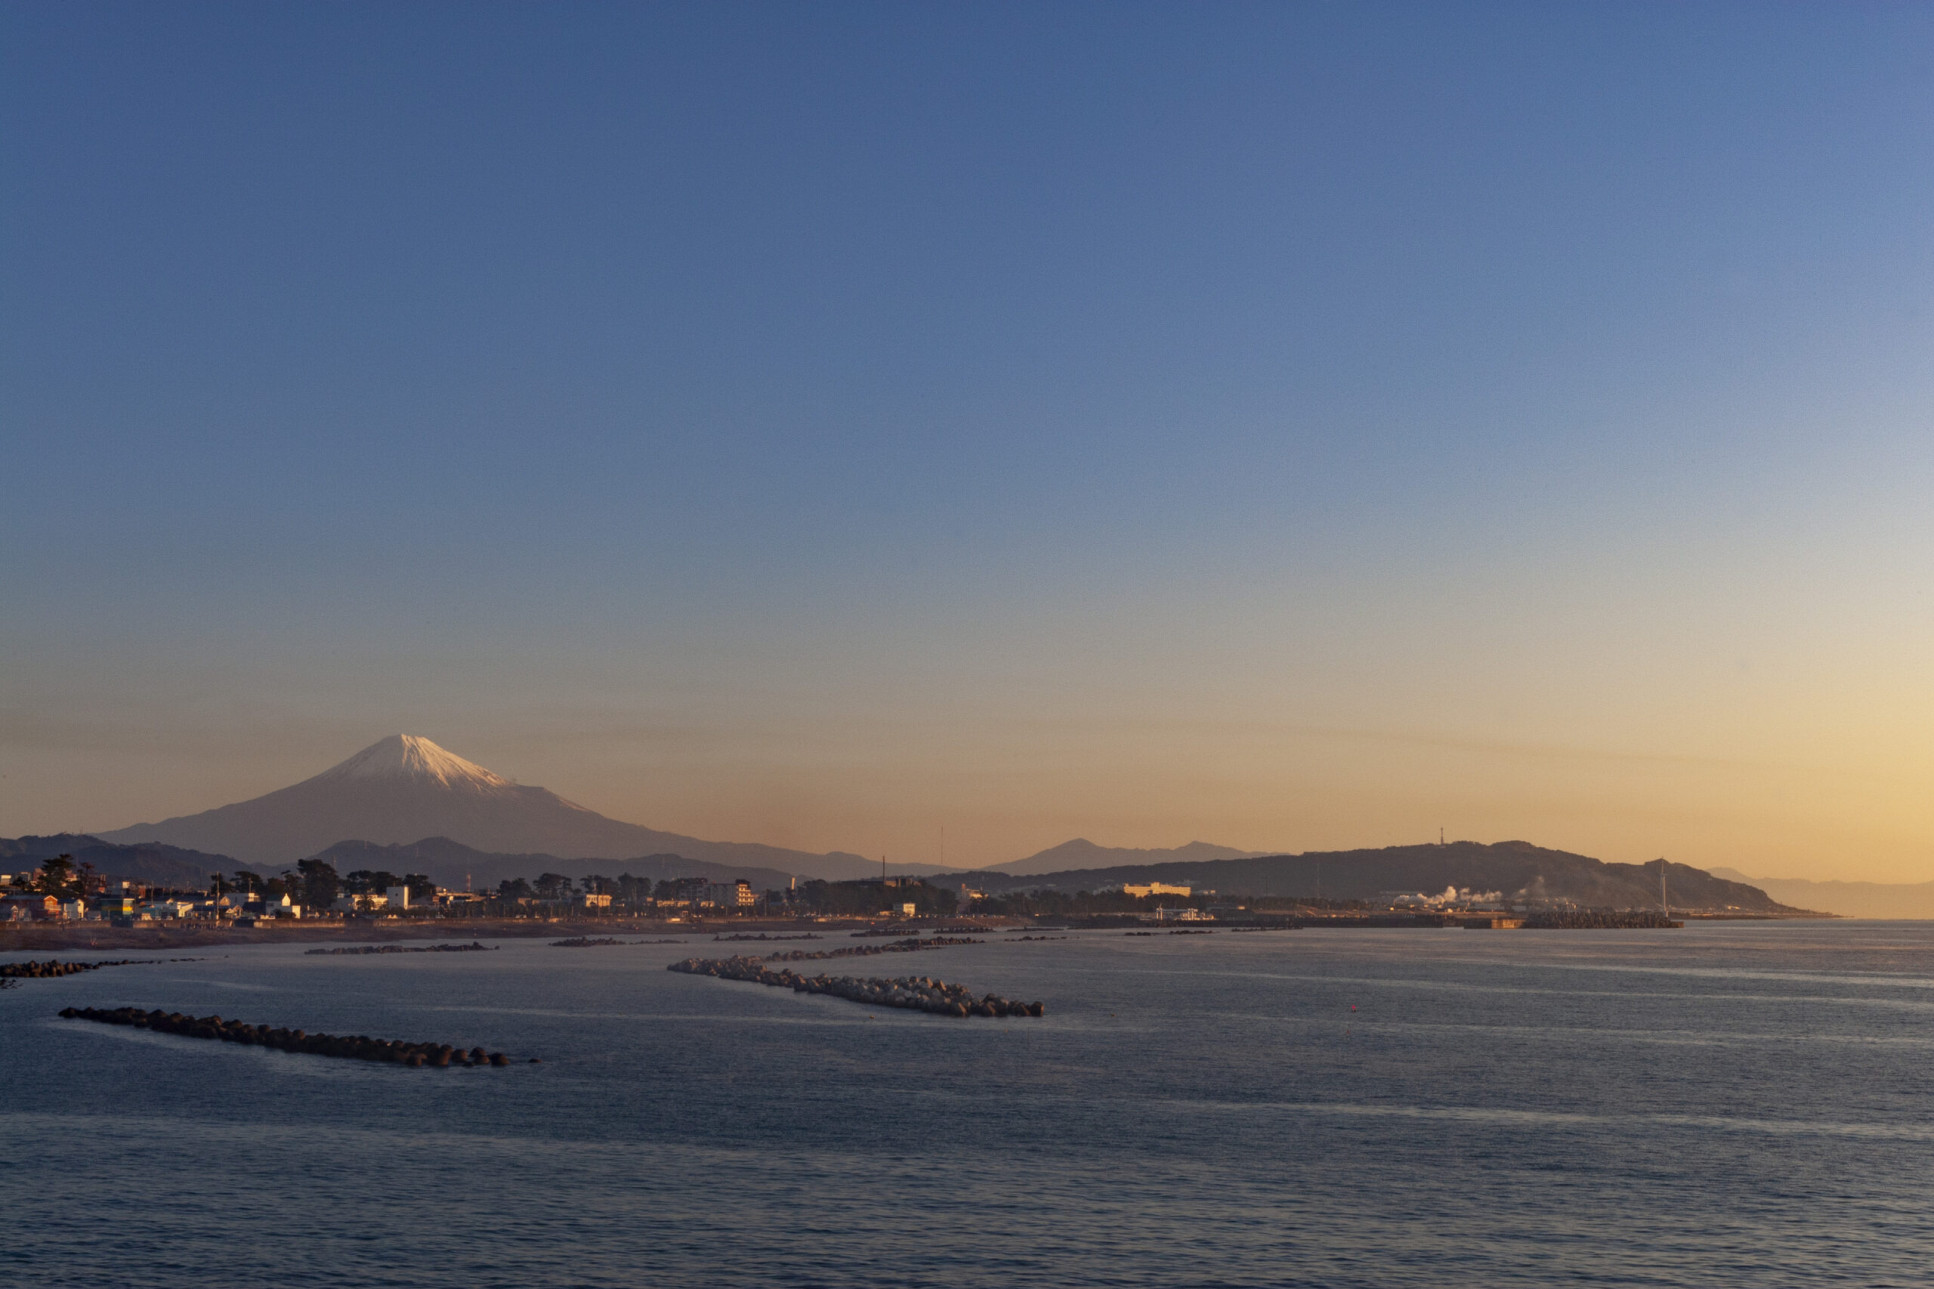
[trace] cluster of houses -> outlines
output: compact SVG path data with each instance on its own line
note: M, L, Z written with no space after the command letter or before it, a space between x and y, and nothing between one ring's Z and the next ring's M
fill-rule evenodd
M487 893L436 889L431 893L396 885L381 892L344 894L327 908L306 908L285 895L277 899L243 891L197 896L146 893L134 882L110 882L106 891L86 898L64 899L12 886L13 875L0 872L0 922L33 920L104 921L119 925L184 920L218 921L246 927L268 920L313 918L350 914L392 913L428 908L447 913L497 898ZM700 878L678 880L673 905L693 909L739 910L755 908L759 899L748 881L718 882ZM548 905L567 904L595 911L610 909L614 897L608 893L589 893L560 900L526 899L519 903Z
M399 886L379 895L345 895L327 909L306 908L287 895L277 898L241 891L193 897L176 892L152 894L133 882L110 882L107 890L85 898L66 899L10 887L11 875L0 873L0 922L31 920L107 921L118 925L184 920L222 921L247 926L265 920L313 918L334 913L353 913L411 906L410 890ZM443 904L485 898L438 890L434 903Z
M218 896L194 897L177 894L143 895L136 883L110 883L108 890L86 898L65 899L21 889L8 889L10 875L0 873L0 889L8 892L0 898L0 922L31 920L105 921L122 924L190 919L234 921L250 924L257 920L279 917L300 918L305 911L285 896L278 901L239 892Z

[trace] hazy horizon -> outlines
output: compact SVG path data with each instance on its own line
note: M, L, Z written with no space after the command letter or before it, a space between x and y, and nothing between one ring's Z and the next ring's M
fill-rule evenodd
M1111 843L1086 836L1066 837L1022 854L1008 856L1005 861L1001 860L948 864L944 866L962 869L998 869L1004 862L1013 864L1035 859L1042 854L1086 842L1107 851L1141 851L1157 853L1182 850L1192 846L1205 845L1258 855L1279 854L1291 855L1308 851L1346 851L1362 849L1375 849L1388 846L1402 846L1428 844L1433 841L1447 841L1453 844L1473 843L1486 846L1515 841L1534 841L1528 838L1469 838L1453 837L1446 834L1439 838L1412 838L1386 842L1328 847L1260 847L1248 848L1232 847L1208 837L1196 837L1166 845L1148 844ZM186 811L174 812L168 815L107 827L48 830L57 833L105 834L121 832L149 823L161 823L164 819L184 815L200 814L203 809L210 809L238 803L225 801ZM896 857L898 862L920 866L942 865L942 857L938 855L930 858L912 855ZM1774 880L1810 880L1793 875L1773 874L1738 874L1748 879L1757 880L1762 877ZM710 842L765 842L764 838L708 837L702 839ZM343 762L317 770L317 775L306 775L298 782L343 769ZM524 783L528 786L550 788L544 784L529 784L513 775L500 776L512 783ZM823 850L856 853L850 847L828 846ZM1715 865L1715 869L1724 870L1721 876L1738 873L1724 865ZM619 820L626 823L648 824L648 821L632 820ZM491 766L476 766L475 768L496 773ZM358 749L358 754L374 751L374 747ZM393 742L393 736L386 736L382 743ZM358 838L345 837L337 840L345 841L358 840ZM121 838L124 843L141 839L133 838ZM277 784L276 788L288 787L294 784ZM1564 850L1564 847L1546 847L1555 850ZM425 839L413 837L405 840L413 841ZM559 858L572 858L559 852ZM568 800L569 793L558 793ZM1074 868L1082 867L1077 863L1068 866ZM263 794L251 794L246 800ZM422 737L405 735L405 739ZM438 745L440 751L450 752ZM575 802L579 806L585 803ZM486 850L494 848L486 846ZM1107 861L1113 863L1122 861Z
M792 6L239 8L103 4L0 9L6 248L0 416L12 484L0 583L0 835L111 829L237 802L298 781L401 729L617 819L698 837L982 867L1068 841L1299 852L1465 837L1780 877L1913 883L1934 878L1934 527L1934 325L1933 12L1902 6Z

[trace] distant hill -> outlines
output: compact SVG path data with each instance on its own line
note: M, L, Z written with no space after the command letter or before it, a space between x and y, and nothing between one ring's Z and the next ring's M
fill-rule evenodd
M654 881L690 877L726 882L743 878L760 890L786 888L794 874L764 866L713 862L665 852L623 859L562 858L544 853L503 854L479 850L444 837L432 837L405 844L387 845L355 840L337 842L316 853L343 873L363 869L426 874L440 885L454 889L491 889L504 879L533 878L550 871L577 879L593 874L615 878L625 873ZM294 864L249 864L230 856L153 843L119 845L83 833L0 839L0 874L36 869L44 860L66 853L106 877L180 889L206 889L211 873L250 868L267 878ZM877 867L870 867L865 875L877 875Z
M98 873L112 880L125 880L178 889L204 889L212 872L230 872L243 865L232 857L154 843L117 845L83 833L0 839L0 873L37 867L45 860L64 853L72 855L77 863L90 863Z
M1030 875L981 871L952 875L979 888L996 891L1047 888L1071 891L1150 880L1207 888L1231 895L1318 896L1333 899L1380 899L1396 893L1437 893L1449 886L1600 908L1658 908L1660 866L1613 863L1515 841L1490 844L1463 841L1446 844L1201 861L1112 866ZM1667 866L1668 894L1673 908L1784 914L1804 911L1779 903L1761 890L1680 863Z
M1269 852L1246 851L1195 841L1180 847L1163 849L1140 849L1102 846L1080 837L1010 864L999 865L999 871L1016 876L1056 873L1078 870L1175 862L1197 862L1262 856Z
M758 890L784 889L793 875L776 869L697 860L674 854L656 854L626 859L565 859L546 854L502 854L480 851L441 836L401 845L381 845L364 841L340 841L313 856L331 863L341 874L363 869L386 871L396 874L422 873L446 888L486 890L507 879L534 878L548 871L576 879L592 874L613 878L626 874L655 881L692 877L724 882L744 878Z
M419 737L393 734L321 774L254 799L190 815L97 833L105 841L127 843L155 842L230 855L252 865L283 867L348 837L385 845L413 843L425 837L444 837L492 854L538 854L605 859L667 853L730 867L764 868L791 874L843 879L876 874L878 862L845 852L817 854L752 843L706 841L610 819L540 787L519 785Z
M1847 917L1886 919L1934 919L1934 881L1914 884L1751 878L1730 868L1715 868L1712 872L1717 876L1754 885L1780 901Z

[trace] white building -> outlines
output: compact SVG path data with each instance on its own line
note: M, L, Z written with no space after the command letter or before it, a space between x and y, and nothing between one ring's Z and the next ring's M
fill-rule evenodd
M728 909L749 908L756 904L757 897L750 883L743 878L731 883L707 883L700 903Z

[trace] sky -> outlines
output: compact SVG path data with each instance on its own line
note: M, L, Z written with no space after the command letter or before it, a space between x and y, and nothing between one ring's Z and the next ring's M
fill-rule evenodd
M4 5L0 32L0 835L114 828L257 796L403 731L616 817L694 836L990 865L1081 835L1107 845L1327 849L1468 837L1813 879L1934 880L1934 9L1906 4Z

